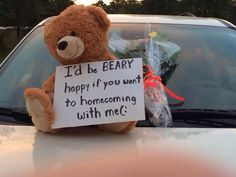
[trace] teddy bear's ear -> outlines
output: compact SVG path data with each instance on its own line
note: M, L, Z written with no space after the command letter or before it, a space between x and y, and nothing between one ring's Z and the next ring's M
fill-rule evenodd
M108 18L106 13L102 8L94 6L88 6L87 8L89 13L95 17L99 24L101 28L105 30L106 31L107 31L110 25L110 20Z
M57 17L52 17L46 21L44 25L44 32L47 34L51 32L51 27L52 21L54 23L56 22L54 22L56 18L59 18Z
M58 16L54 16L56 17L52 17L45 22L44 27L44 39L50 37L51 37L51 35L55 33L55 27L59 25L61 22L61 18Z
M52 20L48 21L44 24L44 40L47 44L48 35L52 32L51 31L50 25L51 27L50 23L51 25L51 21Z
M47 21L44 25L44 31L48 31L50 27L51 21Z

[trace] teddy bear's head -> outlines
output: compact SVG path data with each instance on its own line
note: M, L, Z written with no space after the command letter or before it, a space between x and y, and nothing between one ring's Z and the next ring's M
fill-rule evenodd
M93 6L73 5L62 12L58 16L54 17L45 24L44 36L45 42L48 48L51 53L60 63L65 64L74 64L84 62L91 61L91 59L98 59L103 53L107 51L108 39L107 33L110 25L110 22L105 12L101 8Z

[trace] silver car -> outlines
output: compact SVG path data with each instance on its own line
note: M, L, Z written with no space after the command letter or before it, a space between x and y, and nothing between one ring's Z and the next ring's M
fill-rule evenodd
M146 120L138 122L137 128L127 135L120 135L108 134L94 130L90 130L91 127L86 127L76 130L69 130L54 136L37 132L33 126L25 126L32 124L25 110L25 102L23 94L24 89L30 87L41 87L42 82L55 71L55 68L58 64L48 51L43 40L43 29L44 21L35 27L15 48L2 63L0 67L0 124L0 166L5 168L1 169L0 176L9 176L9 174L18 174L24 170L32 171L42 169L48 174L60 167L68 165L63 159L78 156L77 163L82 165L84 159L97 160L106 156L107 151L111 151L110 157L125 149L133 157L142 156L145 151L160 152L164 149L170 158L176 153L180 157L187 157L212 167L221 176L235 176L236 138L236 115L236 27L228 22L220 19L174 16L119 15L108 15L112 22L109 34L109 50L118 58L142 57L144 63L148 63L145 39L150 36L155 38L153 54L154 64L153 71L162 77L163 84L186 100L183 104L177 104L174 99L168 98L173 118L173 126L165 129L154 128L147 115ZM181 165L183 161L174 161L178 168L173 168L173 161L165 167L167 174L173 172L185 174L192 174L185 167L188 163ZM157 174L163 168L145 160L148 167L153 169L153 174ZM203 168L196 168L191 176L207 176ZM138 167L132 172L138 172L143 169ZM117 155L114 159L120 159ZM141 163L139 158L137 164Z

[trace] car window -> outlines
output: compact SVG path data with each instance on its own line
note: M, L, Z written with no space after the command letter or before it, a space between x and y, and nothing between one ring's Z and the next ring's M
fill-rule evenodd
M160 24L124 24L118 23L112 25L109 34L109 50L118 58L143 57L145 63L147 63L147 57L148 49L146 41L148 35L154 35L155 38L153 46L153 59L161 59L161 71L156 70L158 65L152 69L162 76L163 81L171 90L185 98L186 102L181 106L176 109L215 109L226 110L235 109L236 105L236 34L235 30L229 28L201 26ZM23 94L24 89L28 87L40 87L44 80L55 71L55 66L58 64L48 51L43 41L43 28L38 26L31 34L9 58L7 62L2 67L0 71L0 107L24 107L25 105ZM171 104L174 101L169 98Z
M0 107L25 107L25 102L23 94L25 88L30 87L41 87L42 82L51 74L53 73L55 69L56 61L47 50L45 45L43 41L43 30L41 26L31 33L29 37L24 41L10 57L1 69L0 84L1 82L0 89Z

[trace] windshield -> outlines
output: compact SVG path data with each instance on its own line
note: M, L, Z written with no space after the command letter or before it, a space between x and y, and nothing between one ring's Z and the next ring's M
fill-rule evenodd
M188 25L148 24L114 24L111 30L110 41L110 47L118 57L135 57L140 56L145 58L145 36L147 32L156 35L157 37L153 39L154 43L153 52L154 57L161 59L161 71L154 67L153 70L158 72L161 76L164 84L173 91L186 99L185 103L181 106L173 108L176 109L202 109L225 110L235 110L236 106L236 31L230 28ZM173 103L173 100L169 99L169 103Z
M154 49L153 56L161 59L161 71L154 67L154 71L161 75L164 84L177 94L185 98L186 102L182 105L173 109L206 109L231 110L236 108L236 31L229 28L201 26L160 24L113 24L109 33L109 49L118 58L143 57L146 63L145 39L148 32L157 37L154 41ZM55 67L58 63L53 58L48 51L43 41L43 27L37 27L15 51L0 69L0 107L25 107L25 101L23 95L24 89L28 87L40 87L44 80L55 71ZM174 102L170 98L169 103Z
M34 30L26 39L13 53L9 58L5 64L1 67L0 74L0 107L25 107L25 101L23 93L25 88L30 87L41 87L42 82L47 79L47 77L53 73L55 69L56 61L50 54L47 49L43 41L43 34L42 27Z

